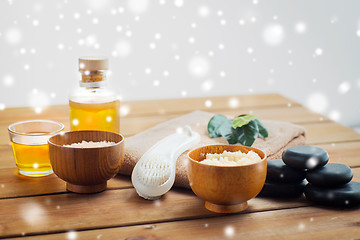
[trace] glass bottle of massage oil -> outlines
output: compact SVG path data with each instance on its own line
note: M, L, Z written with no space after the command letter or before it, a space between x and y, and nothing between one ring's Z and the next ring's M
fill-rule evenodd
M69 99L70 117L70 125L72 131L81 130L97 130L114 132L119 133L120 131L120 117L119 112L120 102L115 93L106 88L106 76L108 69L108 59L103 57L81 57L79 60L79 71L81 74L80 87L71 94Z

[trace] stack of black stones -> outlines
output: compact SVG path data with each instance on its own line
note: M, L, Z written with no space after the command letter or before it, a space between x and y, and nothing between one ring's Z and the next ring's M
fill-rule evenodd
M328 163L329 159L328 153L323 148L305 145L291 147L284 151L281 159L277 159L268 161L267 176L264 186L260 194L262 197L285 198L295 198L300 197L304 192L307 199L318 204L339 207L351 207L360 205L360 182L351 181L353 174L351 169L347 166L342 164ZM308 182L306 185L305 177Z

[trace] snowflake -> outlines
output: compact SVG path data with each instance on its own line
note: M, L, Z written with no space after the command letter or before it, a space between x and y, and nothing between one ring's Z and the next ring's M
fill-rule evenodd
M336 110L332 110L329 114L329 116L332 120L337 121L339 121L341 118L341 114L340 112Z
M209 7L205 6L200 6L198 9L198 13L200 16L205 18L206 17L210 14L210 10Z
M156 88L157 87L160 85L160 81L158 80L154 80L153 84Z
M22 38L22 34L20 30L16 28L10 28L5 34L5 39L10 45L14 45L19 44Z
M235 231L234 227L230 226L226 226L224 230L224 232L225 236L231 238L235 235Z
M182 7L184 5L184 1L182 0L174 0L174 5L177 7Z
M41 206L41 205L35 202L31 202L27 204L26 204L21 207L22 208L20 212L23 219L27 224L31 226L35 225L40 224L40 225L46 222L47 218L46 212L44 210Z
M73 240L77 239L77 232L72 230L72 231L67 232L66 236L68 240Z
M136 14L140 14L146 12L149 6L149 0L128 0L127 3L128 7L130 11Z
M212 101L210 100L206 100L205 102L205 106L208 108L210 108L212 105Z
M311 158L307 159L306 164L306 168L308 169L312 169L318 165L319 161L319 159L315 157L309 157Z
M131 37L132 36L132 32L129 30L128 29L125 33L125 34L127 37Z
M145 71L146 74L151 74L152 71L151 68L146 68Z
M328 98L324 94L320 92L317 92L310 95L307 100L307 107L316 112L322 113L325 112L328 106Z
M32 22L34 26L38 26L39 24L39 20L35 19L36 20L32 20L34 21Z
M160 33L156 33L154 36L154 37L156 40L160 40L162 36L161 35Z
M191 44L195 43L195 38L193 37L189 37L188 42Z
M130 112L130 107L128 105L124 105L120 107L120 116L123 116L121 117L127 116Z
M234 98L230 98L228 103L230 108L237 108L239 106L239 102L238 99Z
M190 74L195 77L203 77L207 75L210 69L210 64L207 58L206 58L202 56L196 56L191 59L188 64L188 69Z
M344 94L348 92L351 88L351 84L348 82L343 82L338 86L338 90L340 94Z
M296 23L295 27L295 31L300 34L305 33L307 29L307 27L305 23L303 22L300 22Z
M164 77L168 77L170 73L168 71L164 71L163 74Z
M7 87L13 86L15 81L13 76L11 75L5 75L3 79L3 84Z
M247 50L248 53L251 54L253 53L253 49L249 47Z
M149 48L153 50L154 49L156 48L156 44L152 42L152 43L149 44Z
M239 22L240 25L244 25L245 23L246 22L242 19L240 19Z
M64 48L64 44L60 43L58 45L58 49L61 50L65 49Z
M207 92L211 90L212 89L214 84L213 83L211 80L206 80L208 81L203 82L201 86L201 90L205 92Z
M79 125L79 120L77 119L73 119L72 121L72 125L77 126Z
M323 50L321 48L317 48L315 51L315 53L317 56L321 56L323 54Z
M298 230L300 231L304 231L306 226L305 225L304 223L300 223L298 226Z
M278 24L271 24L266 27L263 33L263 38L266 44L273 46L275 46L281 44L284 38L284 31L282 26Z

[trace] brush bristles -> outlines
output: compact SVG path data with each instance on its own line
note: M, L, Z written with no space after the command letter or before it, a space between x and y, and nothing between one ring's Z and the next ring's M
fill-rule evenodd
M138 174L137 174L139 179L144 185L151 186L159 186L163 184L170 178L171 172L170 160L161 155L152 155L150 156L149 156L141 162L138 170Z

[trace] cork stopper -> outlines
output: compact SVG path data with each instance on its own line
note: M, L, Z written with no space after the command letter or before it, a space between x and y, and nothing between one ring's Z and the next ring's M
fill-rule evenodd
M81 82L86 83L96 82L100 82L104 80L105 76L105 75L104 71L108 70L109 66L108 58L99 56L85 56L87 57L83 57L79 58L79 71L83 72Z
M84 57L80 57L79 60L79 70L82 71L91 71L108 70L109 65L108 60L108 58L99 56L86 56Z

